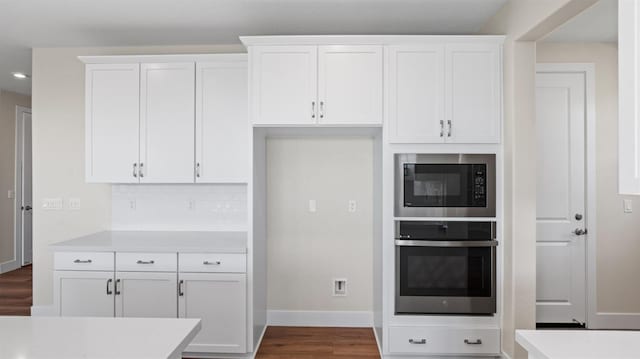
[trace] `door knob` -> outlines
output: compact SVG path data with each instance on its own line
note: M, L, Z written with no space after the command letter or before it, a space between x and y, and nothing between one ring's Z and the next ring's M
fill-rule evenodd
M587 229L583 229L577 228L573 231L574 234L578 236L585 235L587 234Z
M28 206L23 206L22 209L26 211L30 211L32 208L31 206L27 205Z

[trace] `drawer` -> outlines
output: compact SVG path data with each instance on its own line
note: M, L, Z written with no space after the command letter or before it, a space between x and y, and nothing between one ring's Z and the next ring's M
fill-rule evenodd
M391 353L436 354L453 354L464 355L471 354L498 355L500 352L500 330L496 328L475 328L433 327L390 327L389 334L389 348Z
M246 254L233 254L227 253L223 254L219 253L179 253L179 272L215 272L238 273L246 273Z
M133 252L120 252L116 254L116 271L147 272L173 272L177 271L177 253L155 253Z
M55 270L87 271L114 271L114 252L56 252L54 255L54 266Z

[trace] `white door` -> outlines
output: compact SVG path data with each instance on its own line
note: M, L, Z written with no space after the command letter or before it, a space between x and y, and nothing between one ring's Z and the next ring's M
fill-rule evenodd
M382 105L383 100L382 89L383 65L382 46L319 46L318 52L318 124L345 125L381 125L383 116Z
M453 44L446 46L446 55L445 59L446 73L445 87L446 99L445 109L446 131L445 135L447 142L458 143L500 143L501 107L501 72L500 49L498 45L492 44Z
M389 83L388 85L389 123L390 142L395 143L439 143L444 142L444 45L426 45L424 46L388 46L389 59L388 64Z
M22 149L21 181L22 213L22 220L21 222L22 230L20 231L22 239L22 266L32 263L32 225L33 221L32 198L32 126L31 113L23 112L22 115L22 141L21 139Z
M87 182L138 183L136 166L139 161L139 93L140 89L139 64L90 64L86 66L85 136L86 146L85 176Z
M307 125L316 123L317 105L317 46L264 46L250 50L252 58L252 72L251 76L252 86L252 101L251 112L252 123L259 125Z
M193 183L195 167L194 141L195 125L195 63L167 63L163 64L141 64L140 132L140 183Z
M249 155L248 151L250 135L248 121L248 83L247 62L245 58L241 61L235 61L204 63L197 63L196 70L196 183L222 183L247 182L249 169L248 163Z
M177 273L165 272L116 272L115 287L115 317L177 318Z
M188 352L246 353L246 274L198 273L179 273L179 318L200 318L202 327L200 332L194 339L187 349Z
M114 272L92 271L54 271L54 280L59 287L58 297L53 300L57 305L57 309L60 316L80 316L103 317L114 317Z
M579 232L586 228L587 219L585 208L585 82L583 73L537 73L536 116L538 147L537 168L537 310L537 323L584 323L586 319L586 265L585 250L587 237Z

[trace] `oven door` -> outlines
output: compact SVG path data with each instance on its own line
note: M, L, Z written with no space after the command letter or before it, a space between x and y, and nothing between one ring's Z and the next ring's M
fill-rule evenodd
M396 314L457 314L488 315L496 312L495 263L497 241L456 241L396 240Z

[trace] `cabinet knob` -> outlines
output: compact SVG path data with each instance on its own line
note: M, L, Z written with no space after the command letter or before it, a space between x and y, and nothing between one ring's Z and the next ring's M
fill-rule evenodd
M142 178L144 177L144 164L142 163L139 164L139 169L138 174L139 172L139 177Z
M196 163L196 177L199 178L200 178L200 163Z
M314 120L316 116L315 101L312 101L311 105L312 105L311 107L312 111L311 116Z
M134 163L133 166L133 177L136 178L138 177L137 170L137 163Z
M321 119L324 118L324 102L322 101L320 101L319 112L320 110L320 117Z
M450 120L447 121L448 127L448 133L447 137L451 137L452 135L452 121Z

